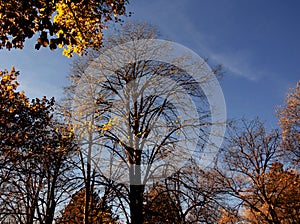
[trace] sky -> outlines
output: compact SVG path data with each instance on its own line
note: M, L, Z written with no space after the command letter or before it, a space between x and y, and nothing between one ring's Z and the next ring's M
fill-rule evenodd
M250 119L259 116L269 128L277 127L277 120L275 114L275 108L283 103L285 95L290 88L295 86L300 77L300 1L296 0L283 1L277 0L262 1L258 0L163 0L131 0L126 10L135 13L130 17L124 18L125 22L148 22L158 27L162 39L172 40L189 48L202 57L208 59L211 65L222 64L224 75L220 81L227 107L228 118L235 119L243 117ZM10 69L13 64L20 73L19 81L27 96L31 98L44 96L60 98L62 94L62 87L68 84L67 76L72 60L61 55L61 50L52 51L48 49L34 50L34 39L26 43L24 50L0 50L0 69Z

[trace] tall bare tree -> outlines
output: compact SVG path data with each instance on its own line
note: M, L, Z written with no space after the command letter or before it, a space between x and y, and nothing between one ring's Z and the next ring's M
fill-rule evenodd
M121 31L110 36L105 43L105 48L95 53L96 57L81 61L76 63L71 77L73 82L69 89L72 101L69 111L81 140L82 149L86 157L86 188L89 188L89 176L92 170L96 168L97 172L116 183L120 183L127 188L128 195L123 195L123 201L127 203L130 211L131 223L143 223L143 196L146 184L153 179L167 177L176 171L193 156L200 152L208 141L212 122L208 101L203 91L199 86L208 84L215 75L214 71L207 70L206 61L194 62L185 54L178 56L167 62L158 60L157 55L166 56L170 50L167 43L158 45L151 44L157 36L155 29L148 25L143 24L125 25ZM205 73L199 82L183 69L188 67L189 71ZM127 212L127 207L123 204L124 212ZM90 194L86 193L87 201Z

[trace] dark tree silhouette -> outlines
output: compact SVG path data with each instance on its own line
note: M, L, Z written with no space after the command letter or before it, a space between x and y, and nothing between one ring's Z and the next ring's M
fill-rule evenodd
M211 124L209 107L205 96L199 86L209 81L214 75L213 71L207 74L199 83L183 70L173 64L152 60L143 60L143 54L154 55L160 52L164 54L168 52L168 45L150 48L143 40L150 41L157 37L157 31L152 27L145 24L128 24L120 31L109 36L105 45L100 51L91 53L86 59L75 62L71 75L72 85L67 88L69 99L68 104L73 106L66 109L72 118L81 142L81 149L86 154L85 166L86 188L90 189L89 180L93 169L112 180L123 184L125 190L121 194L123 211L126 217L130 216L131 222L137 224L144 222L143 205L145 186L152 178L155 172L162 174L166 177L175 171L173 165L178 165L175 160L171 161L165 160L170 155L182 160L188 160L193 149L181 147L185 143L199 142L200 149L206 142ZM193 64L183 55L174 59L177 65L181 63L191 67L195 66L195 70L205 68L205 60L200 64ZM196 116L191 116L190 101L182 101L183 94L188 94L196 100ZM124 59L131 58L134 54L134 61L125 64ZM169 163L158 168L154 164L165 162ZM185 117L179 116L178 110L184 111ZM124 47L129 40L133 44ZM87 190L86 195L86 203L89 195ZM101 152L107 153L103 158ZM177 85L170 85L171 81ZM129 211L130 215L125 214Z
M18 84L17 79L18 73L13 68L11 72L5 71L0 73L1 80L0 93L0 171L1 178L0 187L1 191L0 200L0 217L1 223L30 223L37 222L51 224L54 218L56 208L65 198L68 193L74 187L74 182L70 181L72 174L69 159L76 149L74 142L74 136L70 126L56 121L53 117L53 109L54 99L49 100L45 98L30 101L23 93L16 90Z

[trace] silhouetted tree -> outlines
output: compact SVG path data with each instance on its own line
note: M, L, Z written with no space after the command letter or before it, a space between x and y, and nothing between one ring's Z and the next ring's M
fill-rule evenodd
M53 117L53 109L54 99L49 100L45 98L32 100L31 103L23 92L18 92L16 89L19 84L17 80L18 73L13 68L11 72L5 71L0 73L1 80L0 93L0 171L1 178L0 187L1 191L0 200L0 219L1 223L30 223L37 222L51 224L54 218L55 210L75 184L71 180L72 170L70 166L69 159L76 149L73 132L69 125L57 122Z
M172 64L153 60L144 60L144 55L167 54L168 46L149 47L144 40L152 42L158 33L152 27L144 24L125 25L122 30L108 37L104 47L99 51L89 55L85 61L80 60L75 63L71 76L72 85L68 87L69 103L68 111L74 122L81 144L81 148L86 157L85 173L87 180L86 189L90 189L89 176L94 168L102 175L114 181L122 183L125 190L120 196L124 214L130 210L130 216L131 222L136 224L143 223L143 197L146 183L150 180L154 173L165 173L164 179L174 171L171 166L163 166L155 171L155 163L168 163L178 165L174 157L185 160L189 158L191 151L187 152L180 150L181 144L196 142L200 149L205 144L212 124L210 117L209 107L204 94L199 85L209 82L214 75L213 71L207 72L200 83L180 68ZM194 70L201 71L206 65L205 61L195 64L189 63L188 58L179 56L175 60L177 65L181 63L190 67L195 66ZM188 108L191 106L190 101L184 101L181 96L188 93L196 102L197 115L194 117ZM184 110L185 116L179 116L178 110ZM134 60L130 62L125 61L134 55ZM124 47L129 40L132 45ZM86 192L86 202L88 198L88 192ZM169 85L171 81L176 84Z
M272 224L291 223L299 223L299 205L300 200L299 183L299 174L294 170L285 169L283 164L280 162L283 158L282 152L279 147L280 139L280 135L278 131L272 131L268 133L260 121L255 120L248 122L243 120L241 128L237 126L230 128L229 133L230 133L220 157L220 161L216 175L219 183L232 199L233 204L237 210L239 215L242 219L251 223L268 223ZM219 221L222 223L226 220L225 216Z

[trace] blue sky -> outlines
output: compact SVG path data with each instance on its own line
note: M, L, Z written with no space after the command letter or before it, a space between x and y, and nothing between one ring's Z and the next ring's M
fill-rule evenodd
M131 0L128 10L134 13L132 17L124 19L127 21L139 21L148 22L158 26L163 38L177 42L191 49L201 56L208 58L211 64L223 64L225 74L220 83L224 93L229 118L238 118L242 117L251 118L258 116L270 127L276 127L276 119L274 111L277 105L282 104L286 93L290 87L295 85L300 78L300 1L294 0L285 1L273 0L266 1L254 0L163 0ZM5 68L10 69L13 64L21 73L20 79L21 87L29 97L54 96L58 99L62 92L62 86L67 84L66 74L68 73L72 60L62 56L60 50L52 52L48 49L34 50L34 40L29 42L23 50L0 51L0 59L1 71Z

